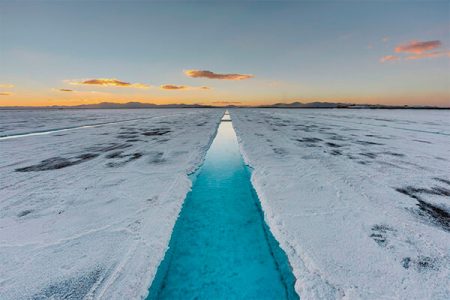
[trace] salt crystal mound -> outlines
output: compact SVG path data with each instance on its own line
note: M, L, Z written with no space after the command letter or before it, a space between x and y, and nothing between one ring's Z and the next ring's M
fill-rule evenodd
M450 111L436 110L400 110L234 109L230 111L244 158L254 169L252 181L261 201L266 220L274 235L287 254L297 279L296 290L302 299L450 299L450 172Z
M42 135L0 139L0 299L51 298L137 299L145 297L159 264L163 258L176 220L191 183L188 177L201 163L215 135L223 110L205 109L144 109L140 110L107 110L51 111L50 115L43 111L0 112L0 135L12 136L40 131ZM66 131L54 131L65 127L82 127ZM24 126L11 127L10 120ZM82 126L100 123L105 124L93 127Z

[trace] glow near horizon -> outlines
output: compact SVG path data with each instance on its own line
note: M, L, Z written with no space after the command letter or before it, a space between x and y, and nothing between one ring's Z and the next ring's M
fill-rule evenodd
M339 101L343 102L450 106L450 58L449 5L448 1L420 2L355 2L216 2L88 2L82 1L62 2L21 2L5 1L0 4L0 105L69 105L104 102L198 103L209 104L241 103L245 105L300 101ZM255 78L209 76L190 77L185 74L186 70L206 70L221 74L251 75ZM111 80L116 78L119 83L98 84L101 78ZM414 42L422 42L423 48L414 48ZM419 56L415 59L406 59L414 55ZM90 79L94 84L83 84Z

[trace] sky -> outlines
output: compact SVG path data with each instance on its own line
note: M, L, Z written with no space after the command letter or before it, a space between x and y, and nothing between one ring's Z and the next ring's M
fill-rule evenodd
M255 105L282 102L311 102L316 101L405 105L427 105L450 106L450 1L310 1L83 1L69 0L55 1L28 1L0 0L0 106L74 105L104 102L193 103L218 105L227 104Z

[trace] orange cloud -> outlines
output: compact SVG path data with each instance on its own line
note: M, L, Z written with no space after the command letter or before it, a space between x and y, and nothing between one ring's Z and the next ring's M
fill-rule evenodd
M73 90L69 89L59 89L59 91L64 92L73 92Z
M173 85L167 84L169 85L160 85L161 89L174 90L186 89L188 87L181 85Z
M389 55L382 57L380 60L381 64L382 63L389 61L393 61L401 59L400 58L400 57L393 55Z
M402 45L398 45L395 49L396 54L397 53L408 53L419 54L419 55L427 51L429 51L438 48L442 46L442 43L438 40L435 40L431 41L422 42L418 41L412 41L408 43Z
M221 79L222 80L242 80L249 79L254 77L254 75L244 74L220 74L205 70L187 70L183 72L189 77L196 78Z
M181 85L177 85L167 84L165 85L161 85L160 87L161 89L170 90L191 90L195 89L200 90L209 90L210 88L206 86L196 87Z
M0 92L0 96L8 96L12 95L12 93L6 92Z
M132 83L121 81L117 79L111 78L100 78L96 79L91 79L79 81L68 81L69 84L76 85L98 85L103 86L120 87L139 88L146 89L150 87L149 85L140 83Z
M396 53L400 53L405 54L401 57L393 55L388 55L381 58L379 62L383 63L387 61L391 61L403 59L408 60L414 60L426 58L434 58L446 56L450 57L450 50L433 50L441 47L442 45L441 41L437 40L422 42L418 41L412 41L403 45L399 45L394 49Z
M14 88L14 85L12 84L0 84L0 88Z
M407 56L405 59L409 60L413 60L425 58L434 58L439 57L446 56L450 57L450 51L445 50L443 51L435 51L431 52L423 53Z

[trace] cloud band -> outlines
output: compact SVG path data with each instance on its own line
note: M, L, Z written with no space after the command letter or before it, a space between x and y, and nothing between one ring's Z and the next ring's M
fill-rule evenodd
M235 73L229 74L221 74L206 70L187 70L183 72L185 73L185 75L192 78L206 78L210 79L231 80L242 80L249 79L254 77L254 75L246 74L239 74Z
M160 88L166 90L209 90L210 88L206 86L196 87L183 85L179 85L168 84L164 85L161 85Z
M149 85L140 83L131 83L123 81L113 78L99 78L95 79L81 80L82 81L76 80L69 81L68 80L69 84L76 85L95 85L113 87L120 87L137 88L146 89L150 87Z

